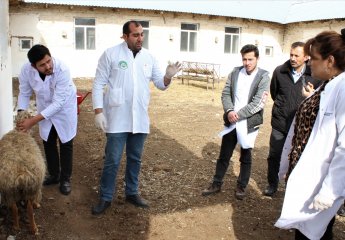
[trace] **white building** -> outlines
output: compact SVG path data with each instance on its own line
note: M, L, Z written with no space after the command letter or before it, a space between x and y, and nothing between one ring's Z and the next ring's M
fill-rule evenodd
M8 0L1 0L0 11L0 138L9 131L13 128L13 119L12 114L13 110L12 97L12 89L11 56L9 36L9 7Z
M291 43L295 41L304 41L319 32L328 29L340 30L344 24L345 12L340 10L345 8L345 1L313 1L309 0L287 1L232 1L202 0L196 1L172 0L160 1L156 0L146 1L122 0L118 1L74 0L10 0L10 26L12 57L12 73L14 77L18 76L22 64L27 61L26 56L27 50L34 44L40 43L46 45L51 51L53 56L60 58L70 66L73 77L93 77L95 73L97 62L100 55L105 49L121 42L122 26L128 20L137 20L142 21L146 37L145 47L149 49L160 61L162 67L166 66L167 60L192 61L221 64L221 76L227 75L233 67L241 64L240 60L239 51L242 46L249 43L256 44L259 48L261 56L260 66L272 72L275 67L287 59ZM322 11L325 6L333 11Z
M296 41L304 41L324 30L334 30L338 31L345 26L345 1L321 0L268 0L264 1L258 0L153 0L18 0L0 0L0 118L0 137L13 128L12 120L12 77L17 77L23 64L27 61L27 51L35 44L45 44L51 51L52 55L61 59L69 65L73 77L94 77L98 59L102 52L107 48L121 42L122 26L127 20L139 20L143 25L146 37L145 45L160 61L162 68L166 66L168 60L191 61L221 64L221 76L226 76L234 66L241 65L239 51L242 46L249 43L258 45L260 52L260 66L272 72L276 66L281 64L288 59L290 44Z

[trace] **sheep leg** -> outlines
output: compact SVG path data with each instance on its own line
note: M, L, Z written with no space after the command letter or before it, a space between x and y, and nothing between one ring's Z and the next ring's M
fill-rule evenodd
M13 223L13 229L17 231L17 230L21 229L19 227L19 220L18 209L16 203L13 203L11 206L12 213Z
M27 216L29 221L30 229L31 233L37 235L38 233L38 229L34 219L33 209L33 205L31 200L28 200L27 205Z

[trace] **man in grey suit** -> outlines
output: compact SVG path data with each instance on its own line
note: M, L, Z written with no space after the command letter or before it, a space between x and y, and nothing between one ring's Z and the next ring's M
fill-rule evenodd
M223 182L223 178L228 168L230 159L238 142L241 146L240 167L240 172L237 181L237 186L235 192L235 197L241 201L246 195L245 190L248 184L251 172L251 166L252 160L251 151L254 146L255 140L258 133L258 128L263 122L263 108L269 93L269 87L270 79L267 71L257 67L259 56L258 48L254 45L249 44L242 47L241 51L243 67L235 67L229 75L228 79L222 93L222 101L224 112L225 129L222 133L222 140L220 152L217 162L215 174L212 182L208 188L202 191L202 195L206 196L220 192Z

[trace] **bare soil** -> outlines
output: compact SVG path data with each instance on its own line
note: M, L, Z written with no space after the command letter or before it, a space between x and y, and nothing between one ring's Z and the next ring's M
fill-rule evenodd
M124 172L125 160L123 158L117 181L117 192L110 208L100 216L91 216L91 206L98 201L98 188L103 162L105 135L94 127L94 116L90 95L80 105L78 133L74 143L74 165L72 183L72 192L68 197L60 194L57 185L43 188L43 197L40 208L35 210L35 218L39 228L39 236L29 235L25 217L22 217L20 232L14 232L11 228L11 215L2 208L0 231L0 239L6 239L10 234L18 240L29 240L33 239L52 240L104 240L108 239L119 240L172 240L181 239L185 240L258 239L293 239L293 231L281 230L273 226L280 214L284 193L283 183L273 198L263 196L262 192L266 185L266 177L268 146L270 131L270 117L272 101L266 105L264 125L260 129L253 155L253 163L251 179L247 191L248 195L243 201L235 200L234 191L239 170L239 153L237 148L234 154L221 193L214 196L205 197L201 196L201 190L208 186L214 173L216 160L218 156L221 140L217 135L222 129L222 108L220 98L224 81L215 89L206 90L206 82L190 82L190 85L183 84L177 79L167 91L160 91L152 87L151 103L149 111L151 120L151 133L147 140L142 160L142 169L140 179L140 187L141 195L150 202L150 209L135 208L124 201ZM337 217L334 229L335 239L345 239L345 218ZM92 89L92 79L75 79L79 91L85 93ZM18 93L16 80L14 82L14 97ZM37 138L42 148L41 139Z

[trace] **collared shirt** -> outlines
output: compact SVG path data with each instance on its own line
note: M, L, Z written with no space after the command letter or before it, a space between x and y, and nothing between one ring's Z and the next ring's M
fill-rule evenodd
M19 78L19 84L18 109L28 109L30 98L33 92L35 92L37 108L38 113L39 113L45 118L39 122L40 135L43 140L47 141L52 124L54 125L62 144L69 141L76 136L77 128L77 105L76 88L70 75L69 69L60 61L52 57L53 65L53 74L46 76L44 82L41 78L38 71L30 65L32 63L26 63L22 68Z
M302 68L301 72L298 73L295 69L291 69L293 70L291 71L294 82L296 83L299 79L304 73L306 68L306 66L304 63L303 70Z
M164 84L164 75L159 66L155 58L145 49L141 49L134 58L132 51L128 47L126 41L120 44L106 50L102 55L99 60L92 92L93 108L102 108L107 121L106 133L130 132L135 133L149 133L149 123L148 108L150 97L150 81L152 80L155 86L159 89L163 90L167 88Z

